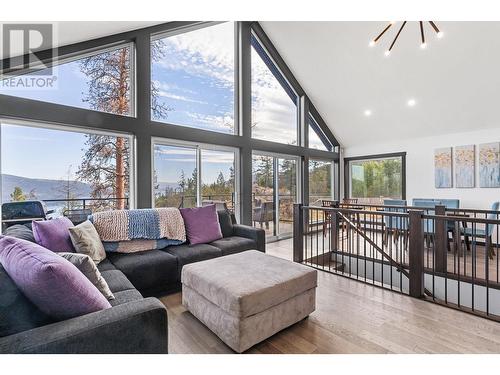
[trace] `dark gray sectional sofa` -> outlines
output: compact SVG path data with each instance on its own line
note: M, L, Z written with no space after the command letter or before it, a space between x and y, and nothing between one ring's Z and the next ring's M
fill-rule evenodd
M97 266L115 296L115 300L110 301L112 308L64 321L54 322L40 311L23 295L0 264L0 353L168 353L168 328L167 313L164 306L156 297L180 290L180 276L182 267L186 264L253 249L265 252L265 230L236 224L233 216L225 211L218 211L223 238L208 244L171 246L164 249L128 254L108 253L106 259ZM22 231L8 230L6 234L26 239L31 235Z

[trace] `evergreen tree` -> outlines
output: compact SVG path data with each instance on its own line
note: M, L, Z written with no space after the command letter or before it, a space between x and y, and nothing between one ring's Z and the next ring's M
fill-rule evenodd
M220 171L217 178L216 183L217 187L224 188L225 188L226 184L226 182L223 174L222 171Z
M179 180L178 184L181 190L181 192L184 192L186 188L186 181L185 174L184 170L181 170L180 176L180 180Z
M16 186L14 189L14 191L10 194L11 200L11 201L15 202L24 201L26 200L26 196L23 191L21 187Z
M114 197L119 198L115 207L122 210L125 206L125 199L129 183L129 145L126 138L92 134L88 134L85 144L86 148L84 156L77 174L79 178L90 183L92 187L91 198L107 198ZM91 109L122 115L128 115L130 111L130 87L131 83L130 70L130 52L128 47L119 49L90 56L80 61L80 70L88 79L88 90L83 100L88 103ZM165 118L171 109L158 101L158 88L152 83L151 93L152 106L151 110L157 118ZM161 42L152 44L151 56L153 60L159 59L163 55Z
M63 206L62 211L76 209L78 206L78 202L74 201L77 197L77 182L71 179L71 166L69 166L67 172L66 176L60 180L58 185L55 190L59 193L63 195L66 200L64 207Z

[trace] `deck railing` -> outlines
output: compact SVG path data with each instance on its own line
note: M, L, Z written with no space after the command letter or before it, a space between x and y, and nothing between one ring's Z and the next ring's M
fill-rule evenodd
M97 205L102 206L108 206L112 208L122 201L124 202L124 208L129 208L129 197L119 198L111 197L109 198L82 198L50 199L46 199L42 200L49 208L52 206L63 206L69 208L78 208L85 209L90 208Z
M448 210L443 206L425 208L419 207L379 206L375 209L364 207L352 208L348 205L326 208L294 205L294 261L299 262L324 271L333 273L411 296L424 299L500 321L499 244L499 212L483 210Z

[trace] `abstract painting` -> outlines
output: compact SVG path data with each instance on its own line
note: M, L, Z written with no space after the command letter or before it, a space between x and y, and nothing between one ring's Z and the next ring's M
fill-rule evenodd
M475 185L475 145L467 145L465 146L459 146L455 147L455 160L454 164L455 174L455 184L456 188L473 188Z
M435 150L434 160L435 172L435 188L452 188L452 147L447 148L440 148Z
M479 186L486 188L496 188L500 187L500 145L499 141L494 143L479 144Z

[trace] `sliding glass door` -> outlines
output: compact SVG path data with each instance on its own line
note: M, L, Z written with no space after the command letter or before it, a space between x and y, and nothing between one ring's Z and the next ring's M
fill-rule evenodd
M293 221L293 204L298 201L298 195L297 186L298 176L297 172L298 158L283 155L260 153L257 152L253 154L253 180L252 191L253 225L265 229L268 240L275 240L289 237L292 235Z
M236 149L217 146L175 142L161 139L154 139L154 178L153 185L154 207L192 207L215 204L219 207L225 207L239 215L238 210L236 167L238 154Z

